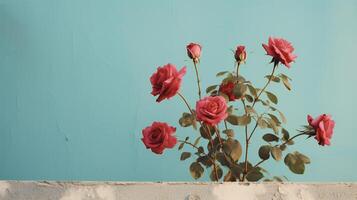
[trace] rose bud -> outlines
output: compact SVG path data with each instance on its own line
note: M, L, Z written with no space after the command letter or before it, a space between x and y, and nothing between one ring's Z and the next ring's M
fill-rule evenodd
M193 59L194 62L198 62L200 57L201 52L201 48L202 49L200 45L195 43L191 43L186 46L188 57L189 55L189 58Z
M220 92L228 96L229 100L230 101L234 101L236 98L233 92L233 90L235 86L233 82L231 81L230 81L226 83L222 83L219 88L219 92Z
M286 40L281 38L277 38L269 37L268 45L266 44L262 44L262 45L265 50L267 54L273 57L272 62L274 62L276 66L279 62L280 62L286 66L288 68L290 68L290 63L294 61L295 60L297 56L292 54L294 50L293 45L292 47L291 43Z
M165 148L172 148L176 145L177 141L176 136L175 138L174 134L177 128L169 126L167 123L161 122L153 122L152 125L147 127L142 130L143 137L142 140L147 149L151 149L151 151L157 154L162 154Z
M215 125L219 123L223 120L228 116L227 111L227 105L225 99L221 96L209 96L197 101L196 106L196 110L197 120L203 122L208 125Z
M321 115L314 119L313 118L313 117L309 115L307 116L307 120L309 124L313 129L315 133L315 138L318 142L318 144L323 146L326 145L330 145L330 140L333 134L333 131L335 124L334 120L332 120L330 115L324 114Z
M152 91L151 93L154 97L158 95L157 102L160 102L165 99L168 99L176 95L179 91L183 76L185 75L186 71L186 67L184 67L179 71L177 71L176 66L172 64L168 64L161 67L158 67L157 71L150 77L150 81L152 85Z
M245 50L245 46L237 46L235 53L235 58L238 63L245 62L245 61L247 57L246 51Z

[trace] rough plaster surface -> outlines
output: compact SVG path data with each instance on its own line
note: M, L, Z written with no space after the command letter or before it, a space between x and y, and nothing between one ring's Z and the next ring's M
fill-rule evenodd
M324 200L357 200L357 183L340 183L318 184L288 183L223 183L135 183L113 182L79 182L35 181L0 181L0 200L42 200L46 199L71 200L112 200L116 199L123 200L234 200L238 199L247 200Z

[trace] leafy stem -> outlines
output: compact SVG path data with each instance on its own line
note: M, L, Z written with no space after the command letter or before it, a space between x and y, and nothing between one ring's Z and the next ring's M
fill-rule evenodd
M300 133L290 138L280 145L285 145L297 137L298 137L302 135L306 135L306 133Z
M188 145L189 145L197 150L199 150L199 147L198 147L190 142L183 140L178 140L178 142L184 143ZM199 152L201 153L205 155L207 155L203 152Z
M259 98L261 95L265 90L273 78L274 73L278 65L279 64L274 64L274 66L271 74L266 84L265 85L254 100L253 104L252 105L252 109L256 103L259 99Z
M248 171L248 154L249 142L248 131L248 127L249 126L245 125L245 155L244 168L242 180L243 182ZM247 113L246 105L244 99L240 100L242 101L244 107L245 113L246 115Z
M288 143L297 137L304 135L306 135L306 133L300 133L290 138L280 145L283 145L284 145ZM267 160L268 159L264 160L259 161L256 165L255 164L253 168L255 168L259 166L261 164ZM279 145L275 145L275 147L279 146Z

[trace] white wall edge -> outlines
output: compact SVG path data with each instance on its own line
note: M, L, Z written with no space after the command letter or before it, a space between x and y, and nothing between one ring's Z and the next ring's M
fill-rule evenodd
M323 200L357 200L357 183L292 183L288 182L284 183L219 183L197 182L115 182L83 181L0 181L0 199L3 200L40 200L44 199L73 200L112 200L116 199L123 200L235 200L239 199L244 200L314 200L316 199Z

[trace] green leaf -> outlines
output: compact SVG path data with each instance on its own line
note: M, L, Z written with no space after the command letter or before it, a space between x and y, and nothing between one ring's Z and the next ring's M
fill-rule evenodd
M291 89L291 85L289 81L290 80L291 80L289 77L283 74L278 75L280 76L285 87L290 91Z
M290 153L286 155L284 159L284 163L288 166L291 171L296 174L303 174L305 170L305 166L304 162L295 155L295 154Z
M280 145L279 147L283 152L285 150L287 146L284 144L282 145Z
M238 140L232 139L233 138L228 138L223 144L223 151L232 158L233 161L238 161L242 154L242 149L241 145Z
M281 119L284 124L288 123L287 122L287 120L284 114L280 111L278 111Z
M199 142L201 138L202 137L198 137L198 139L197 137L194 143L194 144L196 147Z
M228 71L221 71L223 72L218 72L216 75L217 77L222 76L228 73L231 73Z
M184 146L185 143L181 143L178 148L178 150L181 150Z
M228 136L227 137L231 138L234 137L234 130L232 129L228 129L221 131Z
M273 120L270 118L266 118L266 119L268 122L268 127L272 129L276 135L277 133L278 135L279 130L277 125L274 120Z
M211 92L216 89L218 85L213 85L208 87L207 86L206 92L207 94Z
M287 141L290 137L289 132L284 128L282 128L281 131L283 135L283 138L282 136L283 141Z
M267 91L264 92L266 93L269 100L275 104L279 103L278 102L278 98L276 97L277 96L272 93Z
M229 166L230 163L229 162L226 158L226 157L223 152L217 152L216 154L216 158L222 166Z
M264 176L260 171L256 169L251 169L253 170L249 171L246 177L247 180L250 181L251 181L255 182L260 180L260 179L264 177Z
M253 94L253 97L257 97L257 92L256 87L255 89L252 85L248 84L247 86L249 91L252 96Z
M294 152L295 154L298 158L299 159L305 164L310 164L311 162L309 158L305 155L299 152L296 151Z
M251 121L251 117L248 115L238 116L231 114L233 115L229 115L226 120L228 120L226 121L233 125L237 125L244 126L250 123Z
M213 134L214 134L214 130L212 130L212 128L206 126L202 124L202 125L199 130L202 137L202 138L206 139L210 139Z
M182 152L180 159L182 161L188 159L191 155L191 153L189 152Z
M272 157L277 161L281 160L282 156L282 152L280 148L276 147L272 147L271 152Z
M181 118L179 120L179 124L183 127L187 127L193 125L193 126L196 130L196 121L194 116L190 113L183 113Z
M268 113L268 114L273 121L274 121L277 126L279 126L281 123L277 117L275 115Z
M210 178L212 181L219 181L223 175L223 171L219 165L216 165L216 167L213 166L211 167L212 169L210 176ZM217 179L216 174L217 172L218 180ZM216 172L214 171L215 169L216 171Z
M254 101L253 97L247 94L245 94L245 98L248 102L252 103Z
M238 99L244 97L245 93L246 93L247 87L246 85L242 83L237 83L239 84L236 84L233 90L233 92L236 98Z
M205 155L206 156L202 156L197 158L197 162L199 162L205 166L208 167L212 165L213 164L212 160L209 156Z
M189 169L192 177L197 180L198 178L202 177L204 170L204 169L199 162L194 162L190 165Z
M260 117L259 119L258 117L258 126L262 129L264 129L268 127L268 124L264 118Z
M223 181L226 182L235 182L236 180L236 179L233 175L231 171L228 171L226 175L224 177Z
M248 114L257 114L257 113L254 108L250 107L252 106L247 105L245 108Z
M221 92L219 92L218 95L224 98L226 102L229 102L229 98L225 93Z
M267 142L274 142L272 141L278 142L279 141L279 137L273 134L269 133L267 134L266 134L262 137L264 141L265 140Z
M233 164L235 165L231 166L230 170L231 170L233 176L238 179L240 178L240 174L243 172L243 168L239 165Z
M270 79L268 78L272 77L271 80L271 81L279 83L280 82L280 78L276 76L266 75L265 78Z
M271 146L269 145L264 145L259 148L259 152L257 153L259 153L259 157L264 160L266 160L270 158L270 156Z

